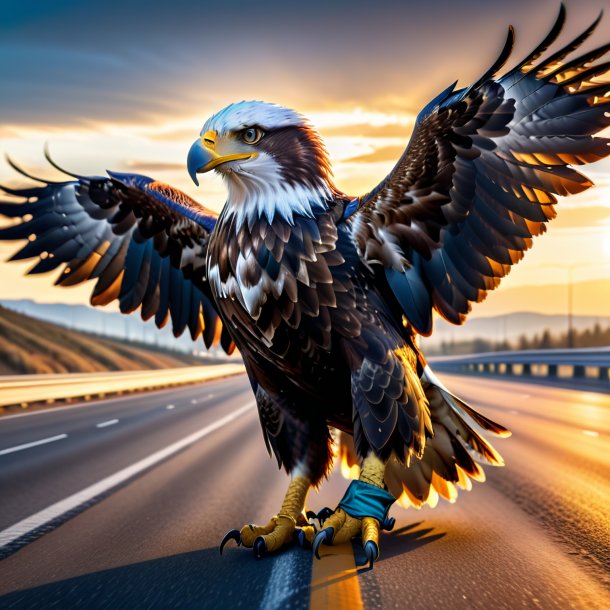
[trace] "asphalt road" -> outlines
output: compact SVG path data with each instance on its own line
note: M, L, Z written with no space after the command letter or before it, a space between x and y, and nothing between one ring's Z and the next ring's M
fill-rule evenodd
M445 383L455 392L513 430L512 438L495 443L508 463L504 469L487 469L488 482L461 494L454 506L442 501L437 508L405 511L395 507L396 530L381 537L381 557L372 572L365 568L332 573L332 548L314 568L311 553L297 547L257 561L249 550L228 546L221 558L217 545L226 530L251 522L263 522L278 510L288 480L266 453L254 407L248 384L244 376L222 381L0 419L0 541L13 540L5 550L15 551L0 563L0 608L190 608L305 608L324 589L351 594L337 606L376 608L610 608L610 396L513 382L444 376ZM336 474L308 499L310 507L335 506L348 483ZM52 507L73 507L50 525L41 525ZM363 558L354 545L356 563Z

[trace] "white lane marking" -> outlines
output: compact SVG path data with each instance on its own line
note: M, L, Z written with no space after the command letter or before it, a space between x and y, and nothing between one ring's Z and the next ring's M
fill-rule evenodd
M206 397L194 399L191 400L191 404L199 404L204 402L209 399L211 399L215 397L215 393L211 393L206 396Z
M98 428L103 428L117 424L119 421L119 419L114 419L99 423L95 426Z
M214 394L209 394L204 398L193 398L193 400L191 400L191 404L193 405L197 405L203 402L204 402L210 398L214 398Z
M166 409L168 410L172 410L176 407L175 406L174 404L170 404L166 406Z
M0 450L0 455L4 455L12 453L45 444L53 442L67 438L68 434L61 434L55 436L12 447L6 449Z
M120 484L182 450L229 423L244 414L254 406L255 402L250 402L216 421L158 451L82 490L24 519L0 532L0 548L5 546L51 521L105 493Z
M592 437L598 437L599 435L600 434L596 431L584 430L582 430L582 434Z

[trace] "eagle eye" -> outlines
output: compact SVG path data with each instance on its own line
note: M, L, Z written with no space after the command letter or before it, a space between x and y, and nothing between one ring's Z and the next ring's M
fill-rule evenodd
M242 131L240 136L243 142L250 145L257 144L261 140L264 135L264 133L260 128L256 127L252 127L246 129Z

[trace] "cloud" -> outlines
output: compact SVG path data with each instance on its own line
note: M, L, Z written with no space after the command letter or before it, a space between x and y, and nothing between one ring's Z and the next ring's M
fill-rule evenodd
M607 225L610 221L610 207L598 206L562 209L559 204L557 218L552 223L553 229L571 229L597 227Z
M403 138L406 143L413 127L408 127L402 124L394 123L390 123L383 125L373 125L365 123L325 127L320 129L321 134L328 137L333 136L363 137L370 138Z
M484 3L474 0L456 3L445 0L398 4L378 0L373 11L365 0L328 2L312 1L307 10L275 0L257 2L195 3L189 0L105 1L102 8L99 3L58 0L52 3L27 3L9 2L0 25L0 83L3 124L75 126L108 121L125 123L200 114L201 120L230 101L259 98L314 111L362 105L386 112L415 112L456 77L468 84L490 65L502 43L507 23L513 22L519 33L516 57L538 42L552 21L557 7L525 0L509 3ZM602 0L580 1L565 31L566 39L580 27L578 14L595 13Z
M144 132L145 137L152 140L169 141L194 140L198 134L196 127L198 125L194 120L192 126L173 130L160 130L156 131L151 129Z
M370 163L395 160L397 161L405 150L406 143L405 146L386 146L378 148L372 152L352 157L341 161L344 163Z
M129 170L136 172L141 172L170 171L185 171L185 163L177 163L161 162L141 160L128 160L125 164Z

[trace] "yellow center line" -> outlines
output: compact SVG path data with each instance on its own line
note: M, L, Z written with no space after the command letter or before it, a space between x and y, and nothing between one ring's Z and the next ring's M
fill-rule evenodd
M360 610L364 608L362 601L357 571L351 542L335 546L328 546L322 545L320 549L320 560L313 557L310 603L310 610L317 610L329 608L336 610Z

